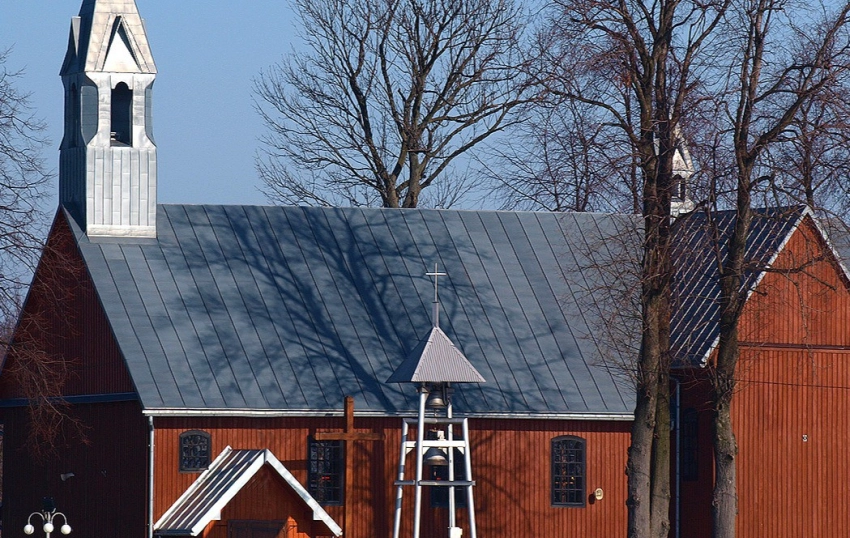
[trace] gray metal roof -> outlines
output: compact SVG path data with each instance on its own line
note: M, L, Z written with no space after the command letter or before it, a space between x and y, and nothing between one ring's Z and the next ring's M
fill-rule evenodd
M677 220L674 227L673 256L675 268L675 300L671 331L671 343L674 360L681 365L696 366L703 365L717 344L719 336L720 292L718 256L723 263L728 257L728 243L737 215L731 211L717 212L710 216L704 212L697 211ZM745 255L745 273L740 289L747 295L753 290L807 212L803 206L757 210L751 223Z
M607 263L635 244L634 239L611 241L613 235L635 233L636 219L622 215L230 206L160 205L157 240L89 239L75 227L80 249L145 410L150 413L254 412L277 413L339 412L344 395L355 396L359 412L381 414L416 412L416 395L410 386L384 383L432 327L429 301L433 286L424 273L437 262L449 275L441 293L442 329L488 382L459 386L453 399L458 413L493 416L628 416L633 410L633 390L614 366L634 356L636 332L616 323L622 334L598 330L608 322L607 313L623 307L613 290L626 280Z
M221 511L264 465L269 465L295 492L311 510L314 520L323 522L335 536L340 536L342 531L338 524L333 520L310 494L269 450L234 450L228 446L162 516L154 525L155 532L160 535L181 536L197 536L207 527L210 522L221 518Z
M423 341L412 351L410 355L388 379L386 383L427 383L431 382L470 383L484 383L485 379L481 375L439 327L434 327Z

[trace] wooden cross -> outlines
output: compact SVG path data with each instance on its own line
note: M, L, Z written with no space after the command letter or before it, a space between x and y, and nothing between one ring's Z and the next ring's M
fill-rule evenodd
M317 432L313 437L318 441L344 441L345 487L344 532L348 535L353 527L352 520L354 512L352 508L353 500L353 452L348 445L348 441L376 441L383 440L383 433L358 432L354 431L354 397L346 396L344 402L345 432Z

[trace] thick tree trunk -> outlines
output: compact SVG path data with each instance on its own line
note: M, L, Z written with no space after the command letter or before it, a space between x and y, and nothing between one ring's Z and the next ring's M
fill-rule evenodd
M713 380L715 415L713 433L713 442L715 465L715 484L712 501L713 538L736 538L736 520L738 511L736 474L737 454L738 450L732 424L731 407L735 386L735 376L739 354L737 324L743 301L734 285L740 279L727 277L723 287L731 300L726 305L726 314L721 316L721 337Z
M715 468L715 486L713 497L712 515L714 532L714 538L734 538L736 534L736 520L738 508L737 486L736 477L737 470L736 461L738 449L733 429L731 414L731 401L718 402L716 413L714 434Z
M745 290L741 289L746 258L746 246L752 216L749 182L751 170L742 166L744 173L739 179L736 221L729 240L728 257L724 265L720 281L721 294L720 329L718 352L712 380L715 412L713 434L713 442L715 465L715 484L712 503L713 538L736 538L737 501L737 483L736 479L737 445L734 434L731 413L731 406L736 384L737 363L739 358L738 324L745 302Z
M653 454L652 509L650 534L652 538L668 538L670 529L670 504L671 494L670 479L671 457L671 439L669 434L671 427L669 376L668 371L665 367L659 377L659 387L657 400L655 448Z
M669 528L669 436L669 361L670 292L669 225L669 196L663 194L667 184L661 181L662 189L658 189L656 182L649 186L644 207L645 238L641 305L643 330L640 356L636 371L637 400L627 467L628 483L628 538L666 538L663 529ZM652 170L648 177L658 177ZM662 465L659 460L667 458Z
M658 369L650 366L647 374L639 373L635 414L631 435L631 444L628 450L628 457L626 473L628 477L628 538L644 538L650 536L651 524L651 502L650 493L652 489L652 453L654 442L657 405L657 377L651 374ZM641 355L645 356L653 346L647 342Z

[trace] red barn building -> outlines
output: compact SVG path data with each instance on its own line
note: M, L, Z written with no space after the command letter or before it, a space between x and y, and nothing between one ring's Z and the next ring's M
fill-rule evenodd
M403 418L417 415L416 388L386 381L430 332L433 284L424 273L435 264L449 275L442 283L440 327L486 381L454 388L456 415L468 418L477 530L481 536L616 536L626 532L626 460L635 394L627 374L639 341L631 302L636 283L628 268L639 251L640 221L626 215L274 207L156 205L156 154L151 125L152 85L157 73L141 19L133 0L86 0L74 21L62 75L66 91L66 130L60 152L60 207L0 379L4 432L3 519L6 533L18 533L44 497L52 497L80 537L202 536L206 538L392 536ZM752 291L743 325L744 365L736 408L740 453L741 532L748 536L837 534L850 526L846 487L850 472L841 448L847 432L848 279L815 220L802 209L766 211L754 221L750 252L753 270L743 285ZM674 349L683 367L679 376L674 536L710 532L711 453L703 368L716 345L715 258L731 216L694 214L677 219L677 298ZM422 505L422 536L448 536L445 488L428 487ZM413 497L404 496L401 536L411 536ZM461 498L457 509L465 537L471 534ZM432 481L444 480L445 466L425 468ZM346 395L356 404L342 412Z

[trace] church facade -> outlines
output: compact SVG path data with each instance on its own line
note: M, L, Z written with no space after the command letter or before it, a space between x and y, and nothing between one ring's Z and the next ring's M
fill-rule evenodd
M626 461L635 395L628 372L640 342L632 303L637 285L629 266L639 259L640 221L629 215L189 205L156 204L157 161L151 115L156 67L134 0L85 0L71 27L69 49L61 72L66 94L65 134L60 151L60 206L0 378L4 439L2 518L7 532L17 532L48 496L68 518L75 536L250 538L336 536L367 537L413 536L417 512L422 537L448 536L451 504L463 536L619 536L626 531ZM740 432L740 531L748 536L839 534L850 525L846 495L818 496L816 486L842 492L850 474L842 443L850 434L847 360L850 349L848 276L818 222L802 207L760 212L748 251L754 268L745 284L752 292L742 327L744 371L735 413ZM673 344L681 367L675 389L673 536L709 536L712 469L705 373L717 343L715 248L733 216L688 214L677 219L677 302ZM402 436L404 421L416 417L422 392L436 387L391 381L406 359L425 348L435 327L468 361L484 382L455 384L440 394L469 425L461 451L444 443L451 463L422 463L423 498L397 493L414 466ZM451 476L469 476L474 497L439 486ZM433 419L420 435L441 440L447 432ZM440 273L439 296L428 273Z

